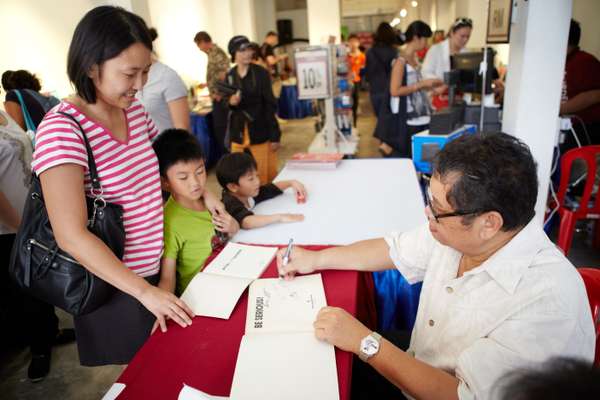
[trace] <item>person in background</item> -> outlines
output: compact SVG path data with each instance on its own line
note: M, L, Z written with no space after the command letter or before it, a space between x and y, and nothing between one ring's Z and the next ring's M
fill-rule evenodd
M159 132L171 128L178 128L190 131L190 111L187 97L188 93L187 89L184 83L177 73L172 69L158 60L155 53L153 51L153 62L148 75L148 79L141 91L137 92L136 96L144 106L155 124ZM153 42L158 38L157 30L152 27L149 31Z
M252 63L260 66L268 70L267 66L264 60L261 58L260 53L260 46L257 44L259 43L251 42L249 47L252 51L253 52L252 59Z
M38 128L32 169L40 178L46 208L57 244L89 271L115 287L115 292L109 300L94 311L74 318L80 362L85 367L112 364L127 364L147 339L154 323L158 319L161 330L166 332L168 319L185 328L192 323L193 311L172 293L157 287L163 244L163 208L158 160L150 142L159 134L156 126L135 95L143 88L152 64L152 41L146 25L142 18L120 7L100 6L88 11L75 28L67 59L67 72L76 92L48 113ZM87 228L86 195L91 197L88 168L88 157L82 134L88 138L106 201L122 206L125 233L124 254L121 260ZM59 113L68 113L80 123L81 130L71 118Z
M351 79L353 83L352 95L353 105L352 103L353 119L353 126L356 127L357 121L359 101L359 93L361 78L361 70L365 67L366 61L365 54L360 49L360 42L358 36L352 33L348 38L349 52L348 57L350 68Z
M400 55L396 58L391 72L390 87L390 96L395 97L400 97L399 106L403 108L398 110L399 118L403 118L402 126L406 126L405 132L388 132L382 137L387 137L400 135L399 141L392 140L388 144L382 139L381 150L385 156L395 156L411 158L412 154L411 138L415 134L429 128L430 117L432 110L426 91L444 84L440 79L422 79L416 53L426 47L428 38L432 35L431 27L422 21L417 20L411 23L407 28L406 32L402 35L405 42Z
M403 393L418 399L490 399L496 383L506 372L519 368L534 366L556 356L580 358L590 365L595 357L596 333L588 298L582 277L552 241L547 237L535 215L535 208L538 191L537 167L529 148L517 138L504 133L492 133L484 135L465 135L446 144L436 157L426 196L425 212L428 222L410 231L314 252L294 246L286 266L282 261L285 249L277 253L278 272L290 280L295 273L308 274L326 269L374 271L397 268L409 283L423 282L415 324L411 335L397 335L395 344L392 335L374 333L342 308L325 307L319 311L314 325L316 337L343 350L356 354L364 363L355 364L361 369L353 373L353 399L400 399Z
M74 329L59 329L54 307L33 297L23 294L11 283L8 273L11 252L17 231L21 223L22 212L28 194L30 183L32 154L33 150L31 141L24 130L5 112L0 109L0 246L3 250L0 257L1 270L0 305L3 317L0 323L5 328L0 336L4 339L8 339L10 333L21 336L30 347L31 359L27 373L28 379L32 382L39 382L49 374L51 362L51 352L53 345L69 343L75 340ZM5 345L9 340L3 340L1 344ZM11 319L4 320L4 316Z
M269 31L266 35L263 43L260 48L260 56L266 64L267 68L270 72L271 76L274 80L279 76L279 72L277 66L279 62L285 60L288 56L285 54L275 55L275 48L278 44L279 41L277 33L273 31Z
M473 29L473 23L471 19L462 17L456 19L449 30L448 38L441 42L433 45L427 52L422 67L422 74L425 79L433 78L443 80L444 78L444 72L449 72L451 67L450 60L451 56L464 51ZM432 104L435 109L441 109L448 106L447 85L443 85L435 89Z
M397 46L399 43L395 30L387 23L383 21L378 27L374 39L374 45L366 52L366 79L369 84L369 90L371 103L376 117L379 118L380 113L382 108L389 97L389 88L392 63L398 53Z
M252 63L252 51L249 40L244 36L233 36L228 45L228 50L235 65L229 72L227 76L228 85L239 88L238 92L229 98L229 105L231 110L229 128L231 147L231 152L250 152L256 161L258 174L262 183L270 183L277 174L277 152L280 146L280 138L281 134L275 118L276 100L272 92L271 81L267 70Z
M565 70L565 78L563 84L563 97L560 108L560 115L572 115L573 126L582 145L593 144L600 144L600 62L595 56L580 49L579 45L581 34L580 24L572 19L569 32ZM572 135L568 135L562 151L575 147L576 143Z
M4 106L6 111L17 124L24 130L35 130L43 118L47 111L59 103L59 101L56 97L40 93L41 88L41 84L37 76L25 70L19 70L15 71L5 71L2 76L1 82L6 94ZM33 127L28 127L23 111L24 106L32 119ZM22 105L20 95L24 103Z
M200 31L194 36L194 41L199 49L207 55L208 61L206 75L206 82L212 102L213 109L212 111L213 131L216 141L220 147L221 153L224 154L228 152L228 145L225 141L228 121L228 111L227 99L218 91L217 82L224 81L228 70L230 69L230 60L226 53L215 43L214 44L211 37L206 31Z
M498 381L495 392L499 395L494 397L503 400L560 400L567 399L590 400L600 399L600 369L581 359L562 357L557 357L547 361L537 368L519 369L508 373Z

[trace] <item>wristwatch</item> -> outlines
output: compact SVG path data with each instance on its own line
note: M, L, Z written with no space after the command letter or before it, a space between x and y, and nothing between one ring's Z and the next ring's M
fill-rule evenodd
M381 335L376 332L372 332L372 333L362 339L360 344L360 348L359 357L363 362L367 362L367 360L373 356L378 353L380 347Z

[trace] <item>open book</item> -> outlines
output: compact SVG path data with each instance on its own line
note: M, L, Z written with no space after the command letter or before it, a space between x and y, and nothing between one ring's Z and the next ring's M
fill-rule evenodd
M277 251L277 247L266 247L245 245L229 242L217 257L201 272L196 275L189 284L181 297L196 315L228 319L240 297L251 282L259 277L271 262Z
M291 281L276 279L262 279L254 281L250 287L246 325L246 331L241 343L233 380L230 398L237 400L300 400L308 399L339 400L339 395L335 355L333 346L315 338L313 324L320 309L326 305L326 301L321 274L298 277Z

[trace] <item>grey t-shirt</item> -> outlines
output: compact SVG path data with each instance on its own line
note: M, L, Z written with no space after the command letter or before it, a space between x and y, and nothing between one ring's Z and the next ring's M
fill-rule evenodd
M159 132L174 127L167 103L187 96L187 90L183 81L175 71L163 63L157 61L152 64L149 73L148 80L141 91L137 92L137 97L142 103L154 122Z
M7 125L0 125L0 190L14 209L21 215L25 202L29 188L31 169L30 163L31 159L32 147L31 142L27 135L7 114L0 110L0 114L7 120ZM0 235L15 233L15 230L9 228L0 222Z

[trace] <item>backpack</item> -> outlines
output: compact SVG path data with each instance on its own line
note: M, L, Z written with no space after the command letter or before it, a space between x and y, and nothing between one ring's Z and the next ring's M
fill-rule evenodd
M14 89L14 91L18 98L20 103L23 116L24 120L25 120L27 133L34 144L35 133L37 129L37 126L34 122L27 108L24 100L20 90ZM45 113L55 106L60 103L60 100L53 96L49 96L47 97L33 90L27 89L22 89L29 95L33 97L40 105Z

